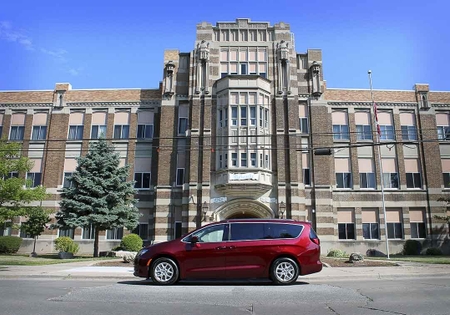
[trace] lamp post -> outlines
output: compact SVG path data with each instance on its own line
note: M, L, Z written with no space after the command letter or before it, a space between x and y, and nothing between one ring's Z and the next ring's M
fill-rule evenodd
M207 202L205 200L202 206L203 221L206 221L206 216L209 209L209 206Z
M283 219L284 214L286 209L286 206L284 202L282 200L279 205L278 214L279 219Z

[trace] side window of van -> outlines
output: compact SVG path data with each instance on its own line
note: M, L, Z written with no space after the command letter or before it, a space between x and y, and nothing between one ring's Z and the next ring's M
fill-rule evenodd
M193 235L197 236L199 240L199 242L222 242L225 232L225 226L226 225L222 224L220 225L216 225L202 229L194 234Z
M265 225L264 234L264 238L267 239L276 239L291 238L295 238L299 236L303 228L303 226L299 225L289 224L267 223Z
M259 240L264 238L264 223L231 223L231 235L230 239L235 241L240 240Z

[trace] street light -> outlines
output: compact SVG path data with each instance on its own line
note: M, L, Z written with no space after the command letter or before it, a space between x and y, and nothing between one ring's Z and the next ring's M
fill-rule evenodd
M206 221L206 216L209 209L209 206L207 202L205 200L202 206L203 221Z
M282 219L286 209L286 206L284 202L283 201L279 204L278 215L280 219Z

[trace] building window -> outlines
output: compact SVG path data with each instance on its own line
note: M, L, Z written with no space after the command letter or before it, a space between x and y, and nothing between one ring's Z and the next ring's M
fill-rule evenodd
M72 228L60 228L58 232L58 237L71 237L69 238L74 239L74 229Z
M178 134L182 134L183 135L185 134L188 127L188 118L186 118L180 117L178 123Z
M450 188L450 173L443 173L443 176L444 188Z
M263 126L264 114L264 110L261 106L260 108L260 112L259 121L259 125L262 129Z
M132 233L139 235L143 240L147 240L148 238L148 224L146 223L140 223L133 231Z
M350 173L336 173L336 187L339 188L352 188L352 174Z
M265 109L264 123L264 127L267 128L268 128L269 124L269 110L267 109Z
M299 124L300 132L305 134L309 133L308 122L308 118L306 117L300 117L299 120Z
M233 126L237 126L237 106L233 106L231 107L232 115L232 124Z
M264 167L267 169L269 169L269 156L267 153L265 156L265 160Z
M91 225L84 227L83 228L82 235L82 239L94 239L95 237L95 228Z
M241 106L240 108L241 112L240 123L241 121L241 126L246 126L247 124L247 106Z
M248 166L247 163L247 153L241 153L241 165L242 167L246 167Z
M68 140L82 140L83 138L83 132L84 126L82 125L77 125L75 126L69 126L69 129Z
M237 166L237 153L232 153L231 157L232 159L232 166Z
M23 229L20 229L20 238L34 238L29 234Z
M95 139L104 138L106 137L106 125L92 125L91 130L91 139Z
M450 139L450 127L446 126L437 126L438 139L441 140L446 140Z
M333 139L336 140L349 140L349 131L347 113L346 111L341 111L337 110L332 112L332 117Z
M436 120L438 139L441 140L445 140L450 139L450 125L449 114L446 112L438 112L440 113L436 113Z
M123 237L123 227L119 227L121 228L115 228L106 230L106 239L109 240L121 240Z
M376 188L375 181L375 174L373 173L360 173L360 188L369 188L373 189Z
M46 138L47 126L33 126L32 135L32 140L45 140Z
M303 181L304 185L309 186L311 185L310 170L311 169L305 168L301 171L303 171Z
M257 165L256 153L250 153L251 161L251 166L256 167Z
M339 223L338 225L339 235L339 239L355 239L354 224L352 223Z
M140 139L152 139L153 137L153 132L154 128L153 124L140 124L139 126L138 124L137 138Z
M372 140L372 129L370 125L356 125L357 139L358 140Z
M411 231L411 238L425 238L426 236L426 234L425 223L421 222L412 222L410 223Z
M74 174L71 172L66 172L64 173L63 188L71 188L73 185L73 183L71 179L68 179Z
M383 173L383 183L385 188L399 188L399 182L398 173Z
M407 187L408 188L420 188L422 187L421 174L419 173L406 173Z
M256 124L256 107L254 106L250 106L250 125L255 126Z
M184 182L184 175L185 169L183 168L177 168L176 179L176 185L178 186L182 186Z
M182 222L178 221L176 221L174 227L174 238L176 239L181 237L182 235Z
M366 239L379 239L379 224L377 223L363 223L362 228L363 226L363 238Z
M352 188L352 175L350 167L350 159L348 158L334 158L335 168L336 188Z
M349 132L348 125L333 125L333 139L336 140L349 140Z
M380 139L383 140L394 140L394 127L391 125L380 125Z
M13 171L15 172L9 172L7 178L19 178L19 175L17 171Z
M151 188L150 187L151 172L137 172L134 174L134 178L135 182L134 188L142 190Z
M24 139L24 126L11 126L10 139L12 141L20 141Z
M401 126L402 134L402 139L405 140L417 140L417 132L415 126Z
M338 231L339 239L355 239L355 226L353 216L353 210L349 209L341 209L343 210L338 210Z
M403 238L402 223L387 223L388 233L388 238L391 239L401 239Z
M128 139L129 137L129 125L115 125L114 128L114 139Z
M32 173L27 173L27 186L30 187L36 187L40 185L41 185L41 175L43 175L39 172L36 172Z

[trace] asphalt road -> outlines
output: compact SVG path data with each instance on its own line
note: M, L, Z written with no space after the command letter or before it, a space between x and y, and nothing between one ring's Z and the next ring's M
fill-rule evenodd
M345 281L320 281L300 282L291 286L278 286L263 282L251 283L247 282L237 283L184 283L169 287L154 286L151 282L139 280L133 281L120 281L111 279L95 280L72 279L60 280L40 278L14 279L0 279L0 315L57 315L122 314L212 315L227 314L231 315L250 314L264 315L287 314L320 314L339 315L365 314L369 315L392 314L419 314L423 315L440 314L450 315L450 275L443 277L402 278L397 280L382 280L349 279Z

